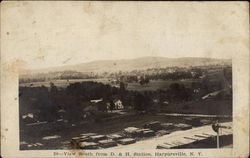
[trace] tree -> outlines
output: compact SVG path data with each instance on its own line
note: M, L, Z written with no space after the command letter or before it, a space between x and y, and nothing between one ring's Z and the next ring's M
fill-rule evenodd
M134 98L134 104L135 102L134 108L136 111L141 112L143 111L148 112L148 109L149 111L151 104L152 106L152 100L150 94L147 92L144 93L144 94L137 92L136 91Z
M111 113L113 109L114 111L115 105L113 101L112 100L110 103L110 109Z
M126 86L125 85L123 82L120 82L120 91L123 92L126 90Z
M53 84L55 83L50 82L50 90L51 94L56 94L58 91L57 87Z
M142 94L138 92L135 94L134 101L135 104L134 107L136 111L143 111L144 109L144 104L143 106L144 102L144 98Z
M183 100L187 101L191 96L191 92L192 93L191 89L186 88L183 84L174 83L170 85L168 91L167 91L170 96L171 101L185 101Z

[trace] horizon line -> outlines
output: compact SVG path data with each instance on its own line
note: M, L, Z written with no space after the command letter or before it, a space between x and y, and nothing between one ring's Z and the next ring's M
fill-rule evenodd
M188 58L199 58L210 59L225 60L232 60L232 58L228 58L214 57L191 57L193 56L187 57L172 57L156 56L140 56L142 57L132 58L125 58L121 59L123 58L111 59L106 59L92 60L84 62L72 64L64 65L53 66L49 67L39 68L30 68L25 70L29 70L33 71L37 70L41 70L50 68L54 68L68 66L74 66L80 64L85 64L95 62L102 61L106 61L121 60L132 60L144 58L164 58L173 59Z

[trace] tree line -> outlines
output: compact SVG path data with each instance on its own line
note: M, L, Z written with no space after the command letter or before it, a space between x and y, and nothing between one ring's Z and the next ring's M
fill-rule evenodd
M101 111L106 111L106 103L112 103L112 101L116 99L120 99L125 108L131 107L135 110L139 112L143 111L148 112L150 111L153 104L153 100L157 99L163 102L167 100L170 102L183 101L191 99L190 90L183 85L178 83L170 85L170 88L166 90L150 91L140 92L136 91L132 91L126 90L126 86L122 83L121 83L119 88L97 82L87 81L89 82L79 82L71 84L64 89L60 89L51 82L50 87L41 86L39 87L20 87L19 90L20 114L23 115L29 112L36 112L40 119L40 121L52 121L58 119L60 114L57 112L61 109L67 112L65 114L69 121L75 121L83 119L83 115L82 112L84 108L90 105L90 100L103 98L103 105L97 105L102 107Z

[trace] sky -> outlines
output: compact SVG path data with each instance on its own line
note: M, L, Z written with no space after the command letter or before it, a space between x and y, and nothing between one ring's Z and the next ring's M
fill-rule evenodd
M179 57L201 57L224 58L232 58L232 54L248 50L248 40L246 34L248 23L247 11L248 13L247 3L241 2L180 2L76 2L62 1L58 2L54 1L32 2L9 2L2 3L1 10L1 32L2 42L1 46L2 58L4 62L8 62L17 60L25 63L28 68L35 69L57 66L70 65L97 60L114 59L127 59L148 56L158 56L174 58Z

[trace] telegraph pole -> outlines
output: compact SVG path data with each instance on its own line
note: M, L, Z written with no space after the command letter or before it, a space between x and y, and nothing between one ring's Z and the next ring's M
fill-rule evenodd
M217 134L217 148L219 148L219 124L217 119L216 123L212 124L212 128Z
M224 126L218 123L218 119L216 122L212 124L212 128L217 134L217 148L220 148L220 140L219 142L220 133L223 134L222 131L222 129L229 129L233 128L229 126Z
M219 141L219 133L220 129L218 127L217 138L217 148L220 148Z

